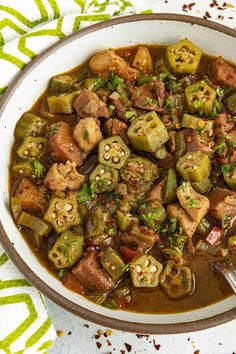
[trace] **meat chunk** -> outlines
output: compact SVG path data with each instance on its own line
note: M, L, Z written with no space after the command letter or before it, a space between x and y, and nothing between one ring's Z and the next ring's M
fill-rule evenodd
M132 65L134 68L145 74L149 74L153 72L153 62L149 51L147 47L143 46L139 46L135 55Z
M163 205L164 199L164 191L166 183L167 177L166 175L163 179L150 190L147 197L147 201L153 201L157 200L161 202Z
M119 56L115 53L114 49L109 49L100 52L96 54L90 59L89 66L92 72L103 77L104 79L108 79L110 72L114 72L123 78L127 82L132 82L136 81L138 75L138 71L136 69L132 68Z
M209 135L210 134L204 134L204 136L201 136L196 130L189 128L185 129L184 130L186 146L186 152L197 151L201 151L211 155L213 152L213 148L214 142ZM213 133L211 132L210 136Z
M84 118L79 121L79 122L75 127L74 131L73 136L79 147L85 154L87 154L94 149L103 138L100 128L100 124L98 120L93 118Z
M134 226L132 230L132 232L128 232L120 233L119 236L119 240L124 244L135 248L142 253L151 248L156 240L158 239L158 235L151 229L147 229L144 227Z
M108 118L109 117L109 113L105 102L104 102L97 96L95 92L92 92L88 90L83 90L77 97L74 102L73 104L76 110L80 117L93 117L97 118L102 117Z
M126 124L118 119L114 118L115 119L109 119L105 122L104 126L106 134L109 136L120 136L125 143L128 144L127 132L128 128L127 124Z
M226 215L230 217L235 217L236 215L236 192L231 191L231 190L220 188L216 188L216 189L212 191L208 194L208 198L210 202L210 208L209 213L217 220L221 221L224 217Z
M179 203L175 203L173 204L169 204L167 207L167 212L171 218L177 218L180 225L183 229L185 235L190 239L195 232L198 225L198 223L192 219L180 205Z
M182 185L178 188L177 189L177 196L179 200L179 202L181 206L194 221L198 224L202 218L206 215L209 209L210 205L208 198L198 193L194 190L189 182L187 184L185 181L184 185Z
M138 87L131 88L131 100L134 107L146 110L153 110L158 112L162 112L163 111L162 107L164 103L165 95L165 87L162 81L160 80L154 80L156 81L151 81L151 82Z
M230 114L225 113L221 113L223 114L219 114L215 117L214 124L214 132L217 138L218 137L224 137L235 127L235 123L233 119Z
M81 151L73 138L73 130L69 126L69 125L63 122L59 122L51 126L51 135L49 139L49 151L51 156L54 161L59 162L66 163L67 160L75 163L78 167L82 165L86 155Z
M236 68L228 63L223 59L220 57L211 62L209 68L211 76L214 82L220 85L232 87L230 88L236 88Z
M34 213L41 213L43 214L46 209L47 205L47 201L43 193L39 190L37 186L31 182L31 181L24 177L20 182L16 191L15 196L16 197L18 198L23 209L29 212Z
M129 114L134 114L135 116L135 111L132 107L132 103L131 102L128 98L126 94L124 93L119 94L118 92L114 91L109 97L110 100L112 105L115 107L115 114L117 117L125 122L129 121L128 120L127 113L128 112L134 112L132 113L128 113Z
M85 176L79 174L76 169L76 164L73 162L68 161L64 164L60 163L61 164L54 163L50 168L48 172L44 181L45 186L52 190L57 191L64 191L65 189L72 190L76 190L83 184L85 180Z
M98 256L95 252L91 252L81 259L81 261L73 268L72 272L76 277L82 285L83 287L87 289L95 292L99 292L103 293L108 291L115 285L113 281L108 274L102 267L99 260Z

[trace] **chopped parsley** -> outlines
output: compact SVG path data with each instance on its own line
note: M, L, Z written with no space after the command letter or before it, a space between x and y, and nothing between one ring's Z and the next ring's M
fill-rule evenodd
M64 277L63 276L65 275L66 270L64 269L60 269L57 274L60 279Z
M93 91L95 91L104 86L105 84L105 82L99 75L96 79L96 80L93 85Z
M111 236L115 236L116 234L116 228L114 227L107 226L104 228L104 232L110 235Z
M112 72L109 77L109 81L108 79L107 84L108 89L112 91L116 91L118 89L116 88L122 89L126 88L126 86L124 82L124 79L117 75Z
M86 140L88 139L89 135L88 131L86 129L83 133L83 139Z
M198 200L195 199L190 196L188 200L187 207L187 208L191 209L189 208L195 208L199 206L199 204Z
M76 194L76 199L78 203L83 203L91 200L97 197L94 191L94 187L93 184L88 185L86 182L85 184L83 184L81 188Z
M149 105L149 104L156 108L158 105L158 104L157 100L153 99L149 97L148 97L144 100L143 104L145 105Z
M137 114L135 110L131 110L133 111L128 111L125 113L125 117L131 121L135 119L137 116Z
M219 144L215 146L214 146L213 150L219 155L221 156L226 154L228 149L224 138L222 139L221 139Z
M231 217L228 215L226 213L221 221L222 230L223 229L227 229L230 225L230 223Z
M40 162L36 160L32 160L31 163L31 165L35 174L37 178L43 178L44 176L44 172L45 168L44 167Z
M177 92L179 92L182 86L180 82L177 82L175 78L169 73L161 73L159 76L160 79L164 84L167 89L176 93Z
M164 105L164 109L170 108L172 105L172 96L170 95L166 97Z
M129 264L125 264L122 269L122 271L128 272L130 268L129 269Z

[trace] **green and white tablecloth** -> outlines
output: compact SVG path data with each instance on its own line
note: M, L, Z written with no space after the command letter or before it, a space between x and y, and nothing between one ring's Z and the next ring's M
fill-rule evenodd
M173 0L49 0L0 0L0 95L4 93L7 87L19 71L25 67L33 58L51 45L69 34L93 23L109 19L113 16L138 13L163 12L188 13L192 15L208 18L220 22L224 19L224 24L235 27L235 6L228 2L218 1L218 6L211 6L212 0L199 0L193 3ZM56 334L46 308L41 294L25 280L9 259L0 245L0 354L45 353L53 344ZM219 11L223 7L223 14Z

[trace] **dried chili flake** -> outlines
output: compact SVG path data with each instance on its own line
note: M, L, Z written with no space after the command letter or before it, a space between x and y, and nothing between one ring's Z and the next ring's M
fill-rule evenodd
M89 325L88 324L84 324L83 327L88 328L89 328Z
M96 342L97 347L99 350L102 346L103 345L99 342Z
M128 353L131 352L132 348L132 346L130 344L126 343L125 342L126 351L127 349Z
M211 16L209 12L207 11L206 10L205 15L207 18L211 18Z
M155 340L153 340L153 343L156 350L159 351L161 347L161 345L160 344L156 344Z
M107 345L110 346L112 345L110 341L108 339L107 341Z
M125 350L120 350L120 352L121 354L125 354Z
M200 352L200 350L196 350L195 352L194 350L194 354L199 354Z

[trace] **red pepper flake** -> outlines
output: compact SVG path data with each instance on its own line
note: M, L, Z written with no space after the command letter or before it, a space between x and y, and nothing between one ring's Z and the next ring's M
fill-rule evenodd
M159 351L161 347L161 345L160 344L156 344L154 339L153 342L153 343L156 350Z
M224 18L224 16L220 15L218 15L218 19L223 20Z
M130 344L126 343L125 342L126 351L127 349L128 353L131 352L132 348L132 346Z
M102 346L103 345L99 342L96 342L97 347L99 350Z
M211 18L211 16L209 12L207 11L206 10L205 15L207 18Z
M195 352L194 350L194 354L199 354L200 352L200 350L196 350Z
M96 334L94 337L95 339L99 339L100 337L100 335Z
M107 341L107 345L110 346L112 345L110 341L108 339Z
M191 11L193 6L197 3L194 2L193 3L185 4L183 5L182 10L186 12L188 12L188 10Z
M84 324L83 327L88 328L89 328L89 325L88 324Z
M149 337L149 335L136 334L136 335L138 339L143 338L144 338L148 339Z
M120 350L120 352L121 354L125 354L125 350Z
M218 6L217 9L221 11L224 10L225 10L225 8Z
M190 341L190 337L188 337L187 341Z

